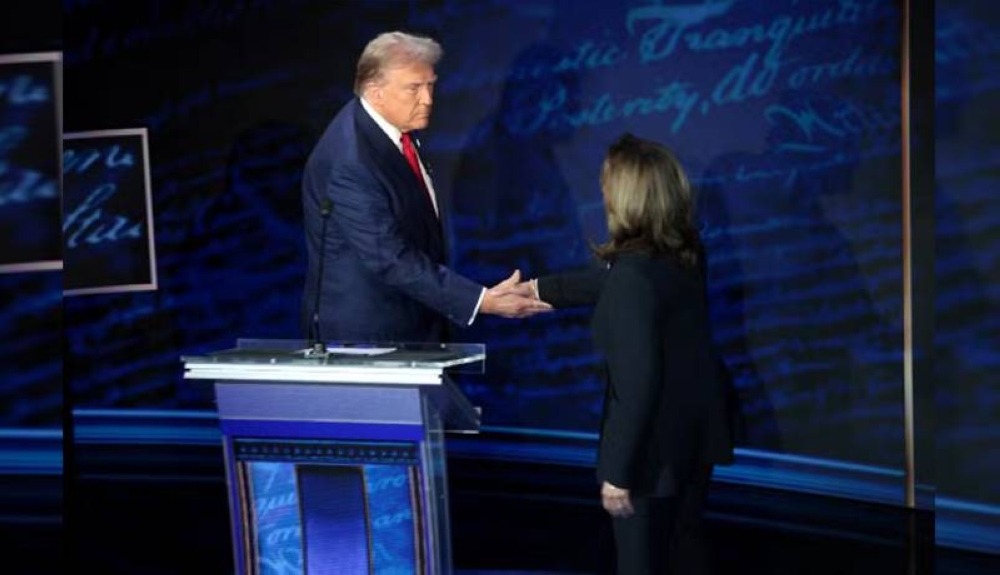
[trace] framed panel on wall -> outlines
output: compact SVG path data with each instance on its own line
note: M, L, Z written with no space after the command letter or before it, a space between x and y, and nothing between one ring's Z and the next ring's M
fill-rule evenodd
M148 136L146 128L137 128L73 133L65 134L63 146L64 201L63 238L65 258L65 294L70 295L155 290L157 286L154 228L149 167Z
M0 246L0 273L62 269L59 190L61 113L61 54L56 52L0 55Z

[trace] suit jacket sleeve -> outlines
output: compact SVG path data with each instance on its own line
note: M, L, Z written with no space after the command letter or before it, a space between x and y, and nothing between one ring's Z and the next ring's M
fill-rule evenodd
M426 253L414 246L405 238L391 209L388 194L364 167L357 165L336 167L331 175L328 192L334 203L331 217L368 271L386 283L445 316L454 323L464 326L468 324L477 305L483 286L471 281L430 259Z
M609 279L603 296L608 303L610 312L599 329L605 330L605 356L608 364L611 406L607 406L607 418L604 424L597 478L623 488L631 488L634 484L637 468L643 457L657 411L663 382L661 362L661 335L659 325L658 301L653 284L638 271L622 267Z
M593 267L595 268L540 277L537 282L540 299L557 308L580 306L591 306L597 303L608 275L608 269L601 267Z

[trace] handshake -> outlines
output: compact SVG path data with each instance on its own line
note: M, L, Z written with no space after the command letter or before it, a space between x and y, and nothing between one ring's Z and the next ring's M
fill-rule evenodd
M537 288L537 283L533 280L521 281L520 270L515 270L512 275L505 280L492 287L487 289L481 304L480 312L510 318L523 318L532 316L540 313L551 312L553 309L551 305L539 299Z

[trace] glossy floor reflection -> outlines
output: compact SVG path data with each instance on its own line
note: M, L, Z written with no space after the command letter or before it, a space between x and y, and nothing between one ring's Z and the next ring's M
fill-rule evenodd
M754 573L771 574L934 574L933 517L928 513L911 513L897 508L718 483L710 491L708 521L718 575ZM453 492L456 566L486 571L499 569L564 573L610 573L614 554L609 525L596 501L596 488L587 483L591 474L568 468L520 466L517 474L503 474L500 464L455 462L452 473L459 482L478 487Z
M884 506L716 483L710 493L708 518L719 575L739 574L878 575L898 574L993 575L1000 572L1000 557L966 554L933 547L933 516ZM454 564L459 575L583 575L611 573L613 550L609 526L597 502L590 469L453 459L450 464ZM225 490L214 451L206 450L202 468L188 466L184 475L124 473L101 461L102 473L84 472L73 499L78 502L70 533L75 541L75 563L104 574L233 573ZM167 466L171 458L164 454L160 461ZM19 530L20 537L30 537L29 531Z

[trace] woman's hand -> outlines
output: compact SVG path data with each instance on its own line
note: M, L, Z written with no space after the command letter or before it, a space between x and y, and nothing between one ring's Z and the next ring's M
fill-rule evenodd
M617 487L604 480L601 490L602 503L605 510L614 517L621 518L625 518L630 516L634 513L629 490Z

